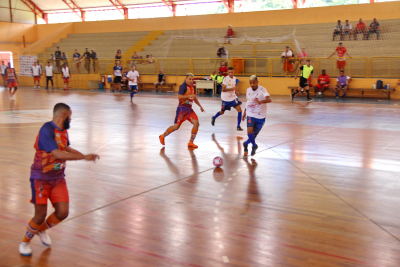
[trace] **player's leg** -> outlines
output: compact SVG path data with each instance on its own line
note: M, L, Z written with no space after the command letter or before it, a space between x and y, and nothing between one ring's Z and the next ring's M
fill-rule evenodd
M343 98L346 96L348 88L348 86L341 87L345 90L344 91L342 97Z
M242 110L240 104L241 106L241 102L239 100L239 104L234 107L237 111L238 112L237 123L237 130L239 131L243 131L243 130L240 125L241 124L242 116Z
M119 84L118 82L118 88L120 94L121 92L121 85L122 81L120 80Z
M66 89L69 90L69 78L66 83Z
M253 118L254 122L255 121L253 129L254 139L255 142L255 139L258 135L265 123L265 119L259 119ZM251 154L253 157L256 153L257 148L258 150L258 145L256 144L257 145L253 145Z
M341 88L341 86L340 85L336 85L334 89L336 97L337 98L339 98L339 93L338 92Z
M194 141L196 137L199 127L199 122L197 115L192 118L188 118L188 119L193 125L192 131L191 132L191 136L188 145L189 148L198 148L198 146L194 144ZM193 110L194 116L195 114Z
M165 145L165 138L173 132L179 129L181 125L182 124L179 124L175 123L175 124L169 127L164 133L165 134L163 134L159 136L160 142L163 145Z
M254 130L255 122L254 118L247 116L246 121L247 119L247 131L248 139L243 143L244 149L244 155L247 156L248 154L248 145L251 143L254 148L256 146L255 139Z
M309 102L313 100L310 98L309 92L309 88L308 83L304 88L306 92L307 100Z
M226 104L223 100L222 102L221 111L217 112L216 115L213 116L211 122L212 126L216 125L215 124L215 120L220 116L224 114L225 110L225 104Z
M64 92L66 90L67 84L64 78L64 84L63 82L64 86Z

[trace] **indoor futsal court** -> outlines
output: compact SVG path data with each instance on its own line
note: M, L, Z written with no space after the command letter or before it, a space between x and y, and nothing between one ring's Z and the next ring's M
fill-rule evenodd
M0 109L0 147L1 151L0 176L0 266L213 266L388 266L395 267L400 265L399 193L400 127L400 109L397 101L349 101L291 102L287 96L273 96L268 108L266 123L258 138L259 149L254 157L244 157L242 144L248 135L235 129L236 111L228 112L218 119L214 128L209 120L221 103L219 97L198 97L206 113L194 107L200 122L196 150L189 150L186 145L190 135L191 124L186 121L179 130L167 137L165 149L159 144L158 136L172 123L178 101L175 95L164 93L138 93L131 104L127 94L113 95L95 91L36 91L30 88L22 88L14 101L8 100L8 93L2 86ZM68 218L58 226L48 231L53 243L51 248L44 247L36 236L32 241L33 256L27 257L19 256L18 245L33 211L30 199L29 173L34 153L33 145L39 129L46 122L51 120L53 106L60 101L68 103L72 110L72 120L69 135L71 146L85 153L98 153L101 158L97 162L69 161L66 174L70 197L70 213ZM220 155L224 160L224 166L215 169L211 159Z

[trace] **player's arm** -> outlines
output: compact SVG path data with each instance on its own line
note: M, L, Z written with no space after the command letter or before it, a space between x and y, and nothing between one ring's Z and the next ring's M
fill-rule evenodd
M327 57L329 58L333 56L333 55L337 53L336 49L330 56Z
M272 101L270 96L266 96L264 100L260 101L258 101L258 104L264 104L272 102Z
M19 83L19 81L15 71L15 69L13 70L16 81Z
M50 152L55 159L60 160L80 160L95 161L95 160L100 158L98 155L94 154L83 155L82 153L72 153L60 150L61 149L57 149Z
M242 117L242 121L244 121L246 117L246 109L245 107Z
M351 77L349 80L348 78L348 84L347 82L348 86L352 81L353 79Z
M200 107L201 112L205 112L205 111L201 105L198 99L196 98L194 98L194 102Z
M68 69L70 79L71 78L72 78L71 72L69 67Z
M69 146L67 146L66 148L65 146L65 151L69 152L67 153L77 154L83 156L84 156L84 154L74 149Z
M235 90L236 86L232 88L228 89L227 89L225 84L222 85L222 90L223 92L234 91Z
M352 58L348 53L346 50L346 55L350 58Z

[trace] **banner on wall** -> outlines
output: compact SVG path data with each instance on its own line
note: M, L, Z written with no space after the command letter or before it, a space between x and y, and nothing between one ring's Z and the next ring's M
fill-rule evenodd
M19 57L19 65L20 69L19 76L32 76L31 68L35 61L37 61L37 56L21 55Z

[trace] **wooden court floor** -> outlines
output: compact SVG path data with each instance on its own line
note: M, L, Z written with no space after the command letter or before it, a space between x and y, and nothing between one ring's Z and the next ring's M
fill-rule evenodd
M272 97L273 102L269 104L266 124L257 139L259 150L255 157L243 158L242 142L246 140L246 132L236 132L236 110L218 118L213 128L209 119L220 109L220 100L216 98L199 98L207 113L201 113L195 106L200 122L200 129L196 140L197 150L187 150L191 126L188 122L167 138L164 149L157 139L173 122L178 101L171 94L138 94L131 105L128 95L79 91L63 92L35 91L29 88L18 90L15 101L10 101L5 89L0 90L0 266L144 266L192 266L196 267L243 266L352 266L400 267L400 105L390 104L331 102L307 103L303 101L290 102L288 97ZM74 161L67 164L66 175L70 196L70 214L68 220L48 231L53 243L51 248L44 247L37 236L32 241L33 256L24 258L18 254L18 245L23 235L28 221L33 215L33 207L30 203L29 175L34 153L33 145L39 129L44 122L51 120L53 105L64 101L73 108L71 128L69 132L71 146L85 153L94 152L101 154L100 162L92 163ZM226 164L220 169L214 169L212 159L216 156L222 156Z

